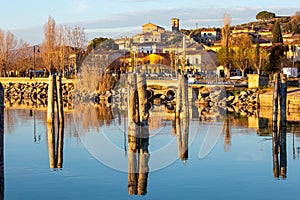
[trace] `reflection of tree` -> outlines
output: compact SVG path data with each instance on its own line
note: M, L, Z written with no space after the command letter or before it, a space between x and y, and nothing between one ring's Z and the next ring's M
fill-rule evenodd
M231 142L231 135L230 130L229 117L226 117L225 122L224 120L223 126L222 133L224 137L224 151L227 152L230 150Z
M112 110L110 106L104 106L98 105L96 106L92 104L85 104L87 105L82 104L78 104L74 110L75 114L75 116L79 117L79 122L83 124L82 125L85 130L91 128L91 127L96 128L100 126L107 125L111 124L112 118L113 120L113 115Z
M98 105L98 106L95 107L97 119L100 126L106 125L110 125L113 118L113 115L111 107L106 107Z
M63 150L64 132L64 125L61 123L59 126L58 130L58 134L56 136L55 130L54 123L50 124L47 124L47 131L48 145L49 161L50 169L62 169L63 161Z

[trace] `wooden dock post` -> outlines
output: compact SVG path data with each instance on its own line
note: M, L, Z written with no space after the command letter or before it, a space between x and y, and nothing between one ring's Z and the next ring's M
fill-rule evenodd
M284 74L280 74L280 124L279 133L280 133L279 137L280 151L280 177L285 178L286 178L287 162L286 142L286 113L287 89L287 76Z
M148 119L149 115L147 105L147 101L148 101L147 97L147 93L146 88L147 90L146 79L146 75L143 73L139 73L141 74L137 74L137 85L139 108L139 119L141 126L145 126L148 125Z
M147 192L147 182L149 167L148 168L149 154L148 150L149 140L149 136L148 119L149 115L147 105L146 80L145 74L137 74L133 73L128 75L129 92L128 105L128 191L130 195L145 195Z
M64 123L64 111L62 95L62 83L61 76L59 76L57 77L56 86L56 93L57 101L58 109L57 107L58 115L59 123Z
M48 93L48 101L47 118L47 123L51 124L54 120L54 95L55 85L56 77L55 75L51 75L49 76Z
M276 124L277 127L278 111L278 105L279 89L279 80L280 76L277 72L274 76L274 80L273 97L273 126L275 122Z
M273 163L273 169L274 177L279 177L286 178L287 163L286 140L286 111L287 89L287 79L286 75L277 73L274 76L274 80L273 103L273 113L272 136L272 141ZM278 123L278 107L280 104L280 113L279 124ZM279 105L278 103L279 100ZM279 125L279 129L278 126Z
M286 126L286 114L287 92L287 76L284 74L280 74L280 105L280 125L282 126Z
M183 72L180 72L178 75L178 84L176 96L176 107L175 116L176 118L180 118L180 114L182 111L182 91L183 93L182 88L182 83L183 79L182 81L184 74L183 76Z
M4 200L4 89L1 83L0 84L0 200Z

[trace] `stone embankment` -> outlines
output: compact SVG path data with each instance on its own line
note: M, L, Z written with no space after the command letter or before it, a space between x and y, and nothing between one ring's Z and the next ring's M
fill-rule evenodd
M216 107L216 106L228 111L229 112L234 112L239 113L244 116L248 116L255 115L259 107L259 90L257 89L246 89L243 91L228 91L223 88L215 87L213 88L204 88L200 89L197 103L204 107L210 108L211 107Z
M4 92L6 103L10 105L19 104L19 105L24 104L28 106L33 106L33 105L41 107L47 106L47 102L48 82L26 82L28 83L22 82L8 82L6 83L2 83L2 84L4 88ZM63 96L64 106L70 106L72 101L74 90L74 84L72 83L64 83L62 84Z

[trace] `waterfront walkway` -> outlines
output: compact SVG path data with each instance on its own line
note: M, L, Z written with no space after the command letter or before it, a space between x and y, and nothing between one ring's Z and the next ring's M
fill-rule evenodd
M287 99L287 120L290 121L300 121L300 88L296 87L294 88L288 88ZM263 117L268 118L272 118L272 114L273 94L273 90L272 90L260 95L260 116Z

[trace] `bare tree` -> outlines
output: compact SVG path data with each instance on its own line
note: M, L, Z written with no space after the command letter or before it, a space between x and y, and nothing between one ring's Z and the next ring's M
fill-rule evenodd
M42 46L42 56L44 64L50 75L53 72L54 68L58 61L57 57L56 56L56 52L55 52L57 47L56 43L57 39L56 24L54 19L50 16L49 15L47 23L44 26L44 40Z
M72 53L75 57L75 66L74 65L75 74L77 74L77 68L82 62L85 56L83 51L85 43L86 43L86 37L84 29L76 25L72 27L65 27L66 35L67 35L68 45L70 48L70 57Z
M231 40L232 44L235 48L234 53L234 64L242 73L243 78L245 74L244 75L245 70L249 67L250 60L249 56L251 51L252 46L252 42L250 36L247 34L242 34L238 35Z
M13 69L17 56L17 50L19 47L19 43L17 39L14 34L10 32L6 32L6 33L2 30L0 30L0 76L6 76L8 71L12 69Z
M16 70L18 74L15 75L19 76L20 74L18 73L22 72L25 72L24 76L34 64L32 60L31 59L32 52L30 46L29 48L29 44L25 42L21 39L19 42L19 47L16 53L17 53L17 58L15 62L14 69L15 70Z

